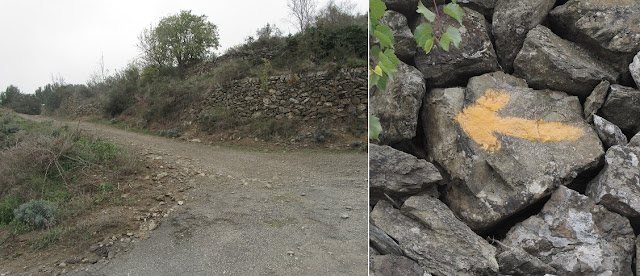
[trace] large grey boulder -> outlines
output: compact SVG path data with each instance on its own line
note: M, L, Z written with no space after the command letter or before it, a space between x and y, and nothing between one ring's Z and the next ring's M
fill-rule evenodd
M400 61L397 72L388 83L385 91L380 91L377 89L371 89L370 101L371 113L375 115L379 118L383 130L380 134L380 143L385 144L390 144L404 140L413 138L416 134L419 109L422 103L423 97L426 91L425 82L421 73L415 68Z
M405 62L412 62L416 51L416 42L410 29L408 23L406 16L398 12L391 10L386 10L384 17L379 21L382 23L390 27L393 32L394 40L394 48L396 56L401 60Z
M596 58L574 43L561 38L542 25L538 25L527 34L523 47L516 57L514 64L514 75L524 78L531 87L538 89L549 89L562 91L585 99L603 79L612 82L617 80L618 74L609 66Z
M589 183L587 187L586 194L600 204L613 211L628 217L640 217L640 147L633 144L623 146L616 145L607 150L605 158L605 166L598 176Z
M475 230L485 230L537 201L552 192L555 187L569 183L580 173L597 166L604 154L601 142L594 130L583 119L581 106L577 98L556 91L538 91L527 87L524 80L499 72L471 78L466 89L455 88L431 90L425 98L423 112L424 129L427 151L430 157L445 169L452 179L443 198L455 215ZM465 122L465 128L461 128L461 122Z
M429 196L413 196L406 201L401 211L393 208L389 202L380 200L370 214L370 220L397 241L407 257L415 261L423 268L425 272L437 275L495 275L498 270L498 265L495 259L495 248L488 243L455 217L445 204L436 199Z
M603 80L595 87L591 93L587 98L584 105L584 115L587 122L593 122L593 115L597 113L604 103L606 99L609 89L610 85L609 81Z
M520 247L530 254L557 270L557 275L632 275L632 257L635 239L634 233L627 218L609 211L589 198L565 187L561 186L553 194L539 214L529 218L513 227L507 234L503 243L511 247Z
M548 14L552 29L566 39L578 43L611 63L620 74L626 72L631 59L640 49L640 28L638 28L640 19L640 0L619 0L613 1L595 0L569 0L564 4L555 8Z
M385 193L392 196L398 196L415 194L425 190L432 190L437 194L436 186L443 178L438 170L433 164L409 154L395 149L389 146L380 146L373 144L369 144L369 169L370 177L369 183L371 198L378 199L383 199Z
M634 134L640 131L640 91L629 87L613 84L610 88L607 98L600 111L600 115L612 123L618 126L621 130L627 134Z
M437 87L448 86L454 84L464 84L468 78L477 75L498 70L499 68L496 55L490 39L485 18L479 13L468 8L464 8L464 14L462 26L454 19L448 16L443 16L442 26L458 26L462 40L456 49L452 44L448 52L443 50L438 46L434 46L429 54L426 54L424 50L420 48L417 51L415 58L416 67L423 73L427 86L431 87L435 86ZM423 17L419 23L426 21Z
M372 267L372 275L387 276L424 276L425 272L416 262L404 256L388 255L373 256Z
M627 144L627 139L618 126L615 125L603 118L597 115L593 115L593 120L595 129L603 144L605 150L615 145L623 145Z
M528 32L546 19L548 13L554 6L556 0L502 0L497 3L493 16L492 31L495 41L496 51L500 64L505 71L509 72L513 70L513 63L518 53L522 47Z

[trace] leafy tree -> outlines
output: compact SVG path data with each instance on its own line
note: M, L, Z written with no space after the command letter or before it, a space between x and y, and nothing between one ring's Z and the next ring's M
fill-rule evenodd
M299 29L302 34L307 27L311 26L313 22L312 21L314 17L315 10L317 5L316 0L287 0L287 7L289 8L290 14L293 18L293 22Z
M138 47L142 50L144 60L149 64L176 66L179 68L185 68L189 63L198 62L208 57L214 49L219 48L219 41L218 37L217 26L212 23L207 21L207 16L203 15L198 16L191 13L191 11L182 11L178 14L166 17L161 19L157 27L151 26L140 34Z
M11 85L6 88L5 92L1 92L0 95L0 105L6 107L7 107L18 98L19 94L21 93L18 87Z
M328 26L335 27L351 25L366 25L367 19L367 14L352 14L356 7L355 3L348 0L337 3L333 0L330 0L324 7L319 10L317 15L315 19L315 24L318 26Z

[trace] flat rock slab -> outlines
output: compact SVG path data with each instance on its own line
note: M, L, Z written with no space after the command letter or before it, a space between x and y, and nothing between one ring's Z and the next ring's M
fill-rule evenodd
M618 73L605 63L599 60L574 43L563 39L556 35L551 30L541 25L539 25L528 32L522 48L516 57L514 63L514 75L519 76L527 80L529 86L538 89L549 89L561 91L584 98L590 95L592 91L603 79L614 83L618 78Z
M634 144L630 144L625 146L616 145L607 150L605 158L605 166L598 176L591 181L587 187L586 194L595 200L595 202L601 204L610 210L628 217L640 217L640 147Z
M635 240L634 234L628 219L610 211L599 205L589 198L565 187L561 186L553 194L540 213L514 226L507 234L503 243L511 247L520 247L533 256L557 270L557 275L632 275L632 259Z
M455 217L445 204L429 196L413 196L406 201L401 211L393 208L388 201L379 201L371 213L370 218L373 223L397 241L407 257L415 261L423 268L425 272L437 275L494 275L498 270L498 265L495 256L495 248L488 243Z
M607 98L600 110L600 115L607 120L616 125L627 135L632 135L640 131L640 91L630 87L613 84L610 88Z
M422 49L418 49L415 58L415 62L416 66L424 76L428 87L440 87L465 83L468 78L477 75L498 70L499 68L497 58L489 34L485 18L479 13L468 8L464 8L464 14L462 26L454 19L448 16L443 16L442 26L453 26L458 27L462 38L458 48L451 45L448 52L443 50L438 46L434 46L428 55ZM416 26L427 20L423 18Z
M380 134L380 143L385 144L390 144L404 140L413 138L416 134L419 111L426 90L424 78L420 72L414 67L406 64L400 60L397 72L388 83L385 91L380 91L372 88L370 98L371 114L375 115L379 118L383 130Z
M524 42L528 32L546 19L548 13L553 7L556 1L554 0L518 0L516 1L499 1L496 7L493 15L492 32L495 39L495 45L500 64L506 72L510 72L513 68L513 63Z
M443 179L438 169L433 164L409 154L395 149L389 146L380 146L373 144L369 144L369 170L370 174L369 178L370 196L373 199L383 199L385 193L391 196L411 195L426 190L435 190L438 183Z
M555 187L569 183L580 173L598 165L604 153L601 142L594 130L583 119L581 106L577 98L561 92L533 90L527 87L524 80L499 72L471 78L467 88L433 89L425 99L423 113L424 128L428 154L450 174L451 182L443 199L457 216L474 230L485 230L537 201L552 192Z

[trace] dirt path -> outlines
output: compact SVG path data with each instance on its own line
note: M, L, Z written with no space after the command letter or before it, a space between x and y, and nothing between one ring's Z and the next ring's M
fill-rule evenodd
M181 191L182 205L175 204L174 210L147 239L136 243L129 252L119 254L110 260L104 259L89 267L69 275L367 275L367 157L365 153L287 152L256 152L204 145L131 132L91 123L79 123L80 128L118 143L129 146L150 158L162 160L167 164L166 175L188 175L183 181L161 184ZM24 116L34 120L51 120L35 116ZM66 122L75 129L77 122Z

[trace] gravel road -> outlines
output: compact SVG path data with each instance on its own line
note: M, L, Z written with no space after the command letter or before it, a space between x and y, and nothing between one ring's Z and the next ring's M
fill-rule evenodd
M129 252L121 253L109 260L104 259L86 269L67 275L366 275L368 246L367 231L367 153L338 153L305 151L293 152L263 152L225 148L131 132L93 123L65 122L72 128L76 127L129 147L149 158L162 159L173 172L189 171L193 172L186 181L168 185L182 185L184 204L174 207L175 211L165 218L148 239L137 242ZM36 116L24 116L39 121L52 119Z

